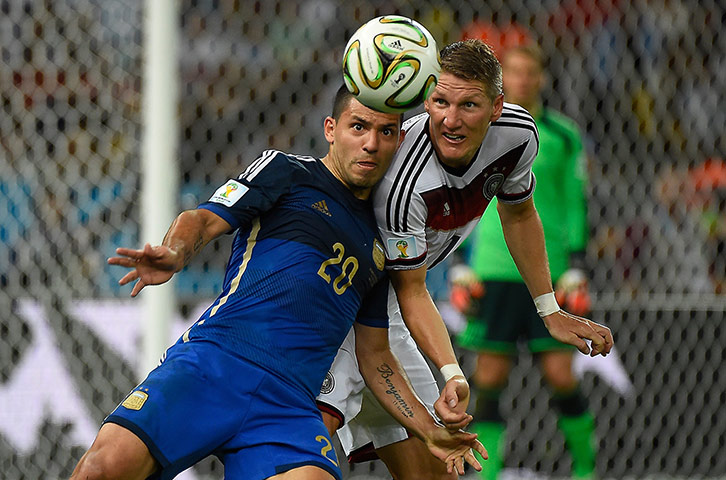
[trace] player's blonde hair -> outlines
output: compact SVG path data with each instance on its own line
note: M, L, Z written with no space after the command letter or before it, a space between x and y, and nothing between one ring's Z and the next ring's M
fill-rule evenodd
M441 59L441 70L465 80L481 82L485 87L486 94L493 100L503 92L502 73L501 65L490 46L478 39L468 39L450 44L443 48L440 53Z

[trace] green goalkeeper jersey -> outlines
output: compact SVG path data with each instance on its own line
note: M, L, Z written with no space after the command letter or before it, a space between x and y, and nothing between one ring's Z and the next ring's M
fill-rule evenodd
M535 119L539 132L539 151L533 165L536 182L534 198L536 208L542 221L551 274L554 282L567 269L571 252L584 251L588 237L586 197L586 163L581 136L577 127L572 120L552 110L544 108ZM496 197L485 212L468 245L470 256L470 264L480 278L486 280L521 281L521 277L507 248L496 208Z

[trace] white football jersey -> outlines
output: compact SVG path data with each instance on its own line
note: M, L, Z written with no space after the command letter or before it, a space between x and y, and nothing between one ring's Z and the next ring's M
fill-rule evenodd
M438 159L429 136L429 115L424 113L407 120L404 125L406 136L386 174L374 191L374 206L377 221L387 254L387 268L392 269L414 269L424 265L431 268L446 258L471 232L494 196L502 203L521 203L533 195L535 180L531 168L538 149L538 133L534 120L524 108L505 102L502 117L490 125L483 142L474 159L466 169L455 170L442 164Z

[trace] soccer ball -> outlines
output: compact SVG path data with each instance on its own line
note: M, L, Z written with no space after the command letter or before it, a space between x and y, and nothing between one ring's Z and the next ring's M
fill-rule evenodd
M440 70L440 58L436 42L428 30L419 23L406 17L394 15L388 15L375 18L362 25L353 35L347 43L343 60L343 77L346 87L362 104L379 111L389 113L401 113L416 107L432 92L438 81Z

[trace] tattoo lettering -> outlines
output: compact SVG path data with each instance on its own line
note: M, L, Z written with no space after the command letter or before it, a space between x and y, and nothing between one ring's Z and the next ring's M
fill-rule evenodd
M393 399L392 403L403 415L409 418L414 418L414 412L399 392L397 387L393 384L392 377L396 374L388 364L384 363L377 368L377 370L385 381L387 388L385 393L392 396Z
M381 377L385 379L388 378L394 374L394 373L392 369L388 364L385 363L378 367L377 366L377 370L380 374L381 372Z
M192 251L186 251L184 257L184 265L186 265L197 252L203 247L204 241L203 235L199 234L198 238L197 238L192 247Z

